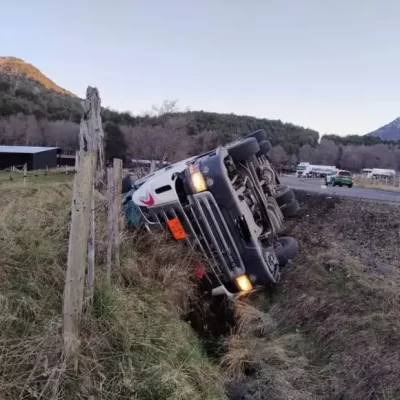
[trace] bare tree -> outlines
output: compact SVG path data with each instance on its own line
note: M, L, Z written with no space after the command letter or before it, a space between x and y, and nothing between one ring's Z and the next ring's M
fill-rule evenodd
M279 166L285 165L289 162L290 158L283 147L280 145L273 147L270 152L269 155L274 165Z
M357 171L363 168L363 158L364 160L363 153L364 151L363 146L345 146L343 150L340 162L341 168L347 169L353 171Z
M312 153L312 161L314 164L329 165L333 165L337 163L339 152L339 148L337 144L332 140L322 139L320 143Z
M211 131L203 131L198 134L194 137L193 137L189 143L189 155L193 155L206 152L215 148L220 144L220 136L217 132Z
M313 149L309 144L305 144L307 145L302 146L299 151L299 161L302 162L308 162L311 160L313 151L314 151L314 147Z
M154 122L152 125L148 124L144 124L136 126L120 127L124 134L126 143L127 143L131 157L139 159L142 158L154 160L169 161L175 161L187 157L194 140L187 135L187 128L189 121L187 117L178 114L177 101L170 101L166 100L159 106L153 106L151 110L145 114L154 118Z
M160 105L153 105L150 111L146 112L146 114L151 116L160 118L161 117L167 115L167 116L174 113L177 113L179 110L178 105L177 107L178 100L164 100L162 104Z
M129 137L127 140L130 151L133 158L141 158L161 160L177 160L184 153L190 139L187 135L184 127L174 121L170 121L163 126L139 126L131 128Z

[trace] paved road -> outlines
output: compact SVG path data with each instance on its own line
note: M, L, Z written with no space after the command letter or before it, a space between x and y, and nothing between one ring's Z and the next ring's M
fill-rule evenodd
M325 188L322 188L323 184L323 179L303 178L298 178L294 176L286 176L280 178L281 182L288 185L293 188L296 189L334 195L344 196L349 197L362 198L374 200L396 202L400 203L400 192L371 189L367 189L352 187L353 188L343 187L332 187L331 185Z

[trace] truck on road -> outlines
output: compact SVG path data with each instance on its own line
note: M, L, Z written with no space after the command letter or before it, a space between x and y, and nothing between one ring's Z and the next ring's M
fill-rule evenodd
M299 177L325 177L338 169L334 166L318 165L313 165L307 162L303 162L299 164L298 164L296 168L296 175Z

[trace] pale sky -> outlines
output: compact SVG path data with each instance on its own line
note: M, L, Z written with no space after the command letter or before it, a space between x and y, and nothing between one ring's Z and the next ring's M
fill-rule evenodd
M19 1L1 0L0 56L15 56L33 64L58 84L83 97L88 84L99 88L104 105L120 111L128 110L136 114L150 109L152 104L160 104L164 99L178 100L181 108L251 115L290 122L315 129L322 133L363 134L373 130L400 116L400 0L394 0L191 0L79 0L23 0Z

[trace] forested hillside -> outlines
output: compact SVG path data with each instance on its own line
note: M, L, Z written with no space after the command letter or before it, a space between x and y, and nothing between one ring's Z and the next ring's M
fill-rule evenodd
M2 130L0 130L0 141L10 143L33 142L43 144L54 144L74 147L72 138L77 134L78 126L81 116L81 110L80 99L72 95L64 89L60 88L34 67L18 59L12 58L7 58L7 62L0 63L0 111ZM103 108L102 114L103 122L115 124L129 134L135 134L134 127L146 128L144 127L161 128L168 125L167 119L180 120L179 132L185 131L188 142L203 142L203 136L214 136L209 144L224 143L236 137L250 132L257 129L265 129L274 145L282 144L288 154L296 154L303 145L308 144L314 147L317 143L319 136L318 132L291 124L283 123L278 120L261 119L248 116L239 116L232 114L222 114L200 111L179 112L174 102L167 103L161 109L144 116L134 116L127 112L118 112ZM196 144L192 150L196 152ZM26 128L21 130L22 124ZM62 129L62 138L59 133ZM41 131L39 136L36 131ZM171 129L167 129L171 135Z
M128 112L119 112L105 108L102 109L102 117L106 134L108 157L166 159L173 161L207 150L258 129L264 129L274 147L271 156L276 164L294 164L301 161L335 164L343 168L354 169L377 166L399 169L398 142L383 142L379 137L350 135L349 136L325 135L319 145L319 135L317 131L281 121L248 116L201 111L180 112L175 101L165 101L161 106L155 107L144 115L135 116ZM65 89L58 86L33 66L15 58L0 57L0 144L59 146L67 153L74 153L78 146L79 123L82 113L81 100Z

